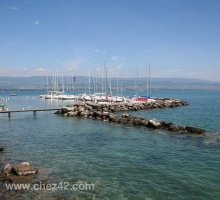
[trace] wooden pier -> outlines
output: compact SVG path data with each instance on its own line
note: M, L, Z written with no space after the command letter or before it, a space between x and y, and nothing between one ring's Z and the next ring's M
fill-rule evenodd
M11 117L11 113L15 113L28 112L33 112L33 115L37 115L35 114L40 111L40 112L47 111L55 111L62 110L62 108L48 108L44 109L29 109L15 110L6 110L0 111L0 113L7 113L9 118Z

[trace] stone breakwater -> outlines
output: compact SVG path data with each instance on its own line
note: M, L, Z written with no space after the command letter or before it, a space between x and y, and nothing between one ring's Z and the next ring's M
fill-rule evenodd
M143 103L121 103L103 104L85 103L70 105L64 108L60 111L56 112L56 114L63 114L64 116L89 118L117 123L129 125L141 126L154 129L161 129L169 131L173 133L189 134L193 134L200 135L205 134L206 131L202 129L189 126L181 126L171 123L154 119L147 119L139 117L135 117L129 114L130 113L125 113L120 116L115 114L115 112L128 111L134 111L152 109L174 108L180 106L184 106L188 105L187 102L177 99L159 98L154 101Z

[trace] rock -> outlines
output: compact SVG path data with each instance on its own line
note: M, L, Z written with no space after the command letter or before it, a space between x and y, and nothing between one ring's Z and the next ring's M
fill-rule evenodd
M63 113L67 113L71 111L72 111L71 107L64 107L62 108L63 112Z
M86 116L86 113L84 112L80 112L79 110L80 115L79 113L79 116L84 117Z
M123 118L121 117L117 117L115 122L119 123L123 123Z
M103 112L109 112L109 108L105 107L103 108Z
M28 175L23 176L11 175L7 177L7 180L12 183L30 183L35 182L34 179L34 177L32 173L31 175L26 176Z
M0 147L0 151L1 153L4 149L1 145Z
M206 131L203 129L193 127L189 126L186 126L185 129L186 130L190 133L197 134L204 134Z
M87 116L91 115L91 112L89 110L85 110L84 114L85 112L85 116L86 114Z
M68 200L64 197L58 197L54 200Z
M128 119L129 121L128 120L129 124L133 125L135 120L135 118L130 116Z
M27 162L23 162L18 165L14 167L13 168L13 173L20 176L24 176L34 174L35 174L39 171L34 167L32 166Z
M141 125L147 127L148 125L148 120L142 120L141 123Z
M102 115L106 117L108 117L110 113L108 112L103 112Z
M139 110L139 108L136 104L133 108L134 112L135 111Z
M80 106L78 109L79 112L84 112L85 111L85 107L84 106Z
M161 127L161 123L158 121L154 119L150 120L148 122L148 127L152 128L156 128L154 129L159 128Z
M6 184L0 183L0 199L4 199L5 200L4 196L3 198L4 195L3 195L6 191L6 189L5 185Z
M179 127L179 126L173 124L169 126L168 131L174 132L178 132L180 130Z
M135 118L134 121L134 125L141 125L142 120L138 118Z
M3 173L0 173L0 182L5 182L3 181L7 180L7 174Z
M68 116L69 116L73 117L78 116L78 112L76 111L77 112L70 111L72 112L68 112L67 115Z
M117 117L115 114L110 113L109 116L109 120L113 122L115 122L115 121Z
M168 123L164 121L163 121L161 122L160 122L162 127L164 128L168 128L167 129L172 125L173 125L173 123L169 123L168 121Z
M121 116L125 118L129 118L130 116L130 114L129 113L125 113Z
M58 110L53 114L63 114L63 112L64 114L63 109L59 110Z
M133 107L135 105L132 103L128 103L127 106L129 107Z
M101 116L102 114L102 113L98 111L94 111L93 113L93 117L97 118Z
M8 175L9 174L12 172L12 166L8 163L3 167L2 171L3 173Z
M121 118L121 123L126 124L128 123L128 118L123 118L119 117Z

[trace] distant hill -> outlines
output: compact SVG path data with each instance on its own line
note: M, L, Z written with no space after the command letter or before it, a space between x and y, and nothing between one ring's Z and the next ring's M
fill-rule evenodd
M30 77L0 77L0 90L13 89L21 89L42 90L48 87L52 90L54 86L61 88L63 87L63 82L65 82L65 87L77 87L82 89L86 87L88 88L88 84L89 80L88 77L78 76L74 78L66 77L62 78L62 77L57 78L55 82L54 77L50 77L48 78L44 76L34 76ZM180 78L151 78L151 88L158 88L175 89L215 89L220 90L220 82L215 82L203 80L196 79ZM147 78L139 78L137 82L135 88L135 82L134 78L121 78L118 80L112 77L111 84L114 89L117 85L121 86L126 89L133 89L138 88L136 89L146 88L147 84ZM90 78L91 87L101 88L102 78Z

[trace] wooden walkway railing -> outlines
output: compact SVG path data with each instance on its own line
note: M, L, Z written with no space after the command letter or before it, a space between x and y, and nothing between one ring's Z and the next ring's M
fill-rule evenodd
M62 110L62 108L48 108L44 109L29 109L15 110L4 110L0 111L0 113L8 113L8 117L11 117L11 113L15 113L26 112L33 112L34 115L36 115L36 112L43 111L55 111Z

